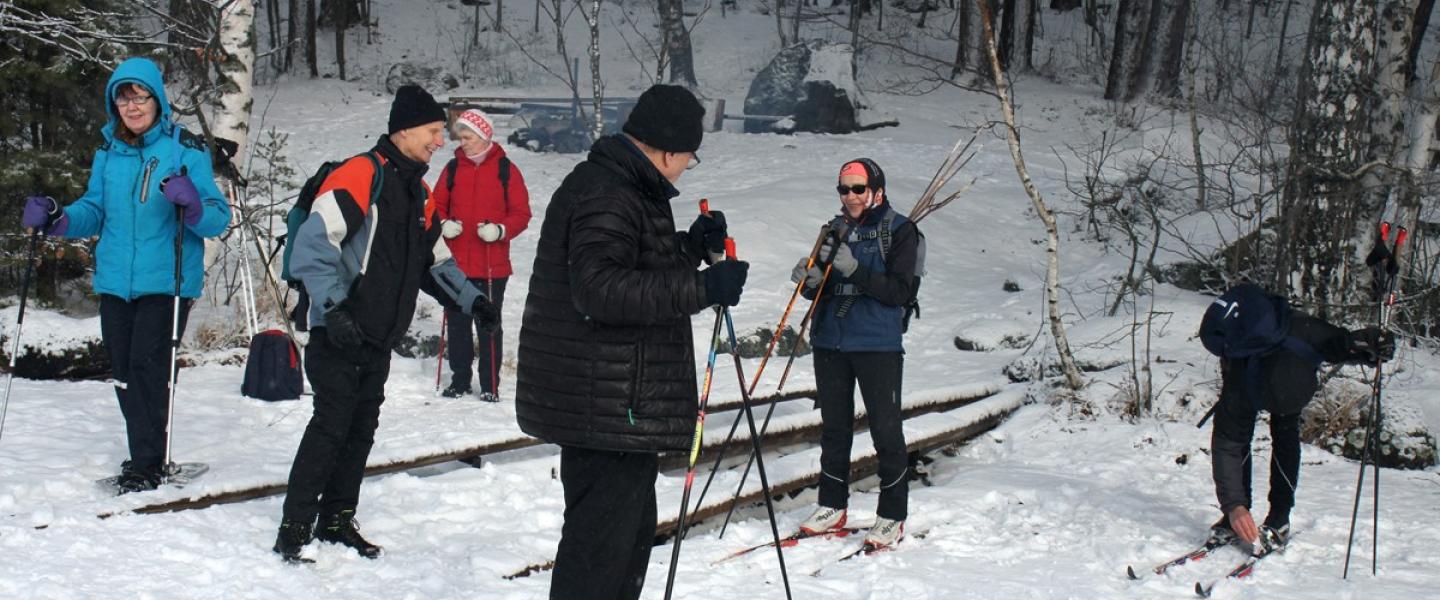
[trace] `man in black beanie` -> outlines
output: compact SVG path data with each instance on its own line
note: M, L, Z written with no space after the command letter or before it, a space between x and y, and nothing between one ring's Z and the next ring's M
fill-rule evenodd
M734 306L739 300L749 264L741 261L721 261L701 271L696 269L710 254L722 252L727 229L721 213L698 217L687 231L677 231L669 200L679 195L673 183L699 160L694 156L701 143L704 110L688 89L658 84L643 93L620 134L599 139L554 194L543 219L520 335L516 399L517 420L523 432L561 446L561 476L567 506L550 592L551 599L635 599L641 594L655 533L658 453L689 450L697 416L696 369L690 316L715 305Z
M310 299L310 337L303 362L314 392L314 411L297 450L289 477L281 524L273 550L290 562L302 562L301 551L312 537L350 547L366 558L378 558L382 549L361 536L354 521L365 464L373 443L393 349L408 329L421 288L448 308L474 315L481 327L493 328L498 322L498 311L478 287L468 281L451 256L423 178L431 155L444 144L445 112L420 86L408 85L397 90L388 121L388 131L369 152L351 158L329 173L316 192L309 215L292 239L291 273L300 279Z

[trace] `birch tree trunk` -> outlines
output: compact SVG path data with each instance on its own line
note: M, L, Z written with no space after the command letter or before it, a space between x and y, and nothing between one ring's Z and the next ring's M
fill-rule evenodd
M1429 81L1412 87L1411 112L1408 129L1408 146L1402 180L1404 184L1400 204L1402 224L1411 231L1419 231L1419 215L1421 206L1420 181L1430 170L1432 163L1432 151L1436 132L1437 118L1440 114L1440 58L1436 58L1431 71ZM1403 246L1397 260L1400 265L1409 265L1415 244L1408 243Z
M670 68L668 82L695 89L698 85L694 71L694 62L689 33L684 23L683 4L682 0L659 0L663 30Z
M1403 164L1402 143L1405 132L1407 87L1410 80L1407 65L1411 44L1412 26L1417 0L1384 0L1378 5L1376 50L1375 107L1371 112L1369 147L1366 159L1396 166ZM1393 189L1397 171L1389 169L1370 169L1360 181L1370 196L1369 204L1383 208Z
M1059 276L1060 270L1059 235L1057 223L1031 179L1021 150L1019 134L1007 80L1007 75L1000 64L993 28L993 21L989 0L976 0L980 11L984 48L991 63L991 68L1005 123L1008 143L1017 174L1047 232L1047 250L1046 295L1050 327L1067 386L1072 390L1079 390L1084 384L1070 347L1063 323L1059 300Z
M1353 300L1368 302L1363 295L1357 296L1355 274L1373 236L1372 228L1380 207L1373 204L1359 182L1363 162L1369 150L1365 141L1370 129L1375 60L1377 11L1371 3L1348 0L1318 0L1313 13L1299 82L1296 112L1288 135L1290 150L1279 212L1280 216L1276 255L1253 257L1260 271L1272 265L1271 291L1290 294L1308 303L1314 313L1329 319L1336 309Z
M598 140L603 136L604 130L603 95L603 81L601 77L599 15L601 8L601 0L591 0L591 7L587 18L591 41L589 49L589 56L592 82L593 110L593 118L591 134L592 142Z
M253 76L255 56L254 0L231 0L220 16L218 38L224 56L218 68L217 83L220 94L215 104L212 132L215 137L229 139L240 146L235 155L236 163L243 164L242 157L247 148L250 114L253 101Z

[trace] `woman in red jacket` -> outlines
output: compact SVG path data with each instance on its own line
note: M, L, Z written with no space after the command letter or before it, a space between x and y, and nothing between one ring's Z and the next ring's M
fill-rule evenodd
M509 251L510 241L526 229L531 218L527 188L520 171L511 163L498 143L492 142L494 130L491 120L479 110L471 109L463 112L455 121L453 132L460 143L454 157L441 172L433 193L442 223L442 232L457 263L471 281L481 286L497 308L501 308L507 281L513 272ZM475 320L459 311L447 311L447 347L453 382L442 392L445 397L459 397L472 392L472 364L477 358L471 333ZM503 358L503 321L490 334L478 330L481 400L498 403L499 367Z

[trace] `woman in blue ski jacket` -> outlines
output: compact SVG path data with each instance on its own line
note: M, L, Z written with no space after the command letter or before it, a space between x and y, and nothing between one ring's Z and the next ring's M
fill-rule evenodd
M21 222L27 228L66 238L99 237L93 286L100 299L102 337L112 362L115 391L126 422L130 458L122 463L121 492L154 489L164 477L170 359L169 340L173 325L182 333L191 303L202 293L204 274L204 238L215 237L225 231L231 216L228 204L214 182L210 157L203 139L173 121L159 68L147 58L130 58L119 65L106 84L104 101L108 121L102 130L104 142L94 156L86 193L64 208L49 196L28 197ZM178 296L175 278L177 260L181 263ZM176 236L182 237L180 251L176 249Z

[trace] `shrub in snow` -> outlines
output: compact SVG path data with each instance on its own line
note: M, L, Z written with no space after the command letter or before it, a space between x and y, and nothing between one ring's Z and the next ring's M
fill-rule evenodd
M774 334L774 329L761 327L747 334L737 334L737 344L741 358L760 358L768 346ZM803 356L811 353L811 346L804 340L799 338L797 331L791 326L787 325L782 332L773 354L780 356L788 356L793 353L797 356ZM723 339L720 348L720 353L729 353L730 349L727 339Z
M1358 461L1364 448L1364 434L1370 411L1371 388L1368 384L1352 380L1331 380L1302 414L1302 440L1338 455ZM1378 464L1386 468L1425 469L1438 464L1435 437L1427 430L1423 416L1414 406L1396 398L1388 398L1382 402L1382 426L1379 436Z
M400 62L395 64L389 69L383 82L388 93L393 95L398 88L404 85L413 83L419 85L432 93L451 90L459 87L459 80L452 74L445 72L442 68L438 67L409 62Z

